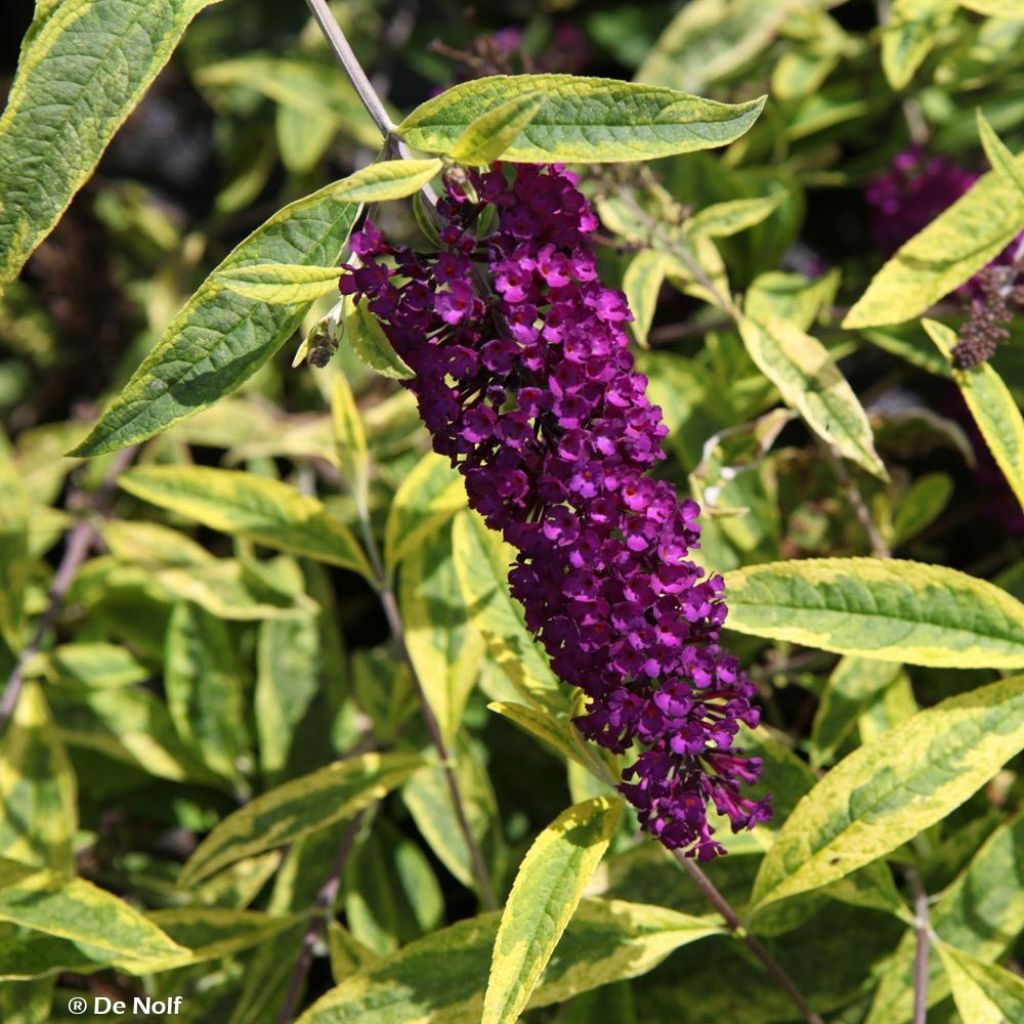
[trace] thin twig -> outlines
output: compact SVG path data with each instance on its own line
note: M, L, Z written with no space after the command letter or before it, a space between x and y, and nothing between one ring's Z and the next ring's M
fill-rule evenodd
M396 127L351 48L345 36L330 10L326 0L306 0L306 3L347 75L364 107L386 140L392 136Z
M843 459L832 446L822 442L822 447L845 490L849 501L859 522L867 535L874 555L879 558L890 558L892 554L891 550L881 534L873 518L855 481L847 468Z
M673 851L676 860L689 875L714 909L723 917L729 930L741 939L754 956L758 959L771 977L788 996L809 1024L824 1024L823 1019L814 1011L793 981L764 945L749 932L733 907L698 865L679 851Z
M454 771L452 756L408 651L401 616L388 575L385 571L365 509L360 509L360 522L366 549L377 578L378 596L393 635L410 668L415 689L425 723L441 762L459 826L469 853L481 903L488 909L495 909L498 904L482 852L471 830L459 784ZM385 148L405 157L408 151L395 134L395 127L324 0L305 0L367 110L385 137ZM433 193L426 192L429 199Z
M914 967L914 987L913 1024L926 1024L928 1002L930 927L928 895L917 872L909 868L905 874L914 897L916 943Z
M284 1002L277 1018L278 1024L290 1024L296 1013L312 964L316 946L333 914L333 908L340 888L342 876L367 811L362 811L354 816L343 836L328 877L319 891L312 907L310 921L303 938L300 953L291 977Z
M25 682L25 671L28 664L42 649L47 636L57 621L68 593L97 536L95 527L85 512L67 534L63 553L49 590L47 607L39 619L31 640L21 653L9 677L0 700L0 733L4 729L15 711ZM102 516L107 512L115 490L117 478L135 458L139 446L132 446L121 451L113 462L100 487L89 504L88 511ZM78 492L73 491L67 504L73 505Z

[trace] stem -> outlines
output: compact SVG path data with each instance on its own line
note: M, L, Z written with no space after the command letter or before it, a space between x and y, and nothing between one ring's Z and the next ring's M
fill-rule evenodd
M306 3L347 75L364 107L386 140L392 136L396 127L390 117L329 8L326 0L306 0Z
M302 942L301 950L288 987L284 1002L277 1018L277 1024L290 1024L295 1014L312 965L316 945L330 920L341 883L342 874L354 847L366 811L361 811L353 818L343 836L328 877L319 891L312 907L311 918Z
M481 902L486 909L495 909L498 904L482 853L471 830L460 788L453 766L453 759L406 646L403 623L388 575L384 569L365 507L360 507L360 524L365 546L377 579L378 596L393 635L409 667L425 724L441 762L461 833L467 846ZM395 135L395 127L378 96L324 0L305 0L366 109L385 137L386 148L404 156L409 152ZM424 191L432 201L433 193Z
M892 553L877 527L855 481L849 472L842 458L831 445L822 443L822 447L825 452L846 492L851 505L859 522L867 534L873 554L879 558L890 558Z
M793 981L763 944L754 936L749 933L735 910L710 879L695 862L678 851L673 851L673 856L692 879L714 909L722 916L731 932L741 939L754 956L759 960L773 980L782 988L809 1024L824 1024L823 1019L814 1011Z
M4 729L15 711L24 686L26 666L42 649L47 635L57 621L68 593L80 568L88 556L97 534L92 522L83 517L68 532L63 553L49 591L47 607L39 619L31 640L21 653L9 677L0 700L0 733ZM101 515L105 514L113 495L117 478L136 456L138 445L122 450L114 461L91 503L92 511ZM72 491L67 504L73 505L77 493Z
M928 896L917 872L909 869L906 874L907 880L914 895L914 905L916 920L916 940L914 970L914 989L913 1024L926 1024L928 1002L930 927Z

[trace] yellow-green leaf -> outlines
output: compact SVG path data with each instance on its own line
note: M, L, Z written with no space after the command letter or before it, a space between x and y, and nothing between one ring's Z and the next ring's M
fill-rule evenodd
M115 964L137 967L147 963L170 961L179 962L189 954L129 904L81 878L66 879L10 861L0 860L0 921L5 921L67 939L108 954Z
M268 263L254 266L240 266L230 267L218 273L217 278L229 290L250 299L276 305L286 305L310 302L336 291L341 272L340 268L287 264Z
M963 196L899 249L874 277L867 290L846 316L842 325L849 329L899 323L920 315L990 262L1024 229L1024 196L1004 172L988 172ZM1018 167L1024 167L1024 155L1013 160Z
M217 530L277 549L354 570L370 577L371 571L358 542L348 529L330 514L321 502L282 482L239 471L205 467L147 466L134 469L120 477L119 485L136 497Z
M240 859L293 842L302 837L351 816L385 796L390 790L402 784L424 762L417 756L401 753L382 754L370 753L339 761L304 776L298 777L263 794L221 821L198 847L182 870L180 885L187 886Z
M950 568L894 559L834 558L771 563L728 572L725 577L730 609L727 627L746 633L866 658L940 667L965 668L1024 668L1024 606L998 587Z
M849 755L804 797L780 830L757 875L751 902L762 906L827 884L889 853L960 806L1024 746L1024 677L1014 677L950 698L920 713Z
M344 302L344 328L346 337L361 360L382 376L400 380L410 379L416 375L395 351L375 315L368 310L365 300L358 303Z
M509 593L507 578L511 560L508 549L498 536L489 531L481 518L474 513L465 512L457 516L454 525L454 559L463 598L484 638L491 658L517 687L534 702L556 713L565 710L568 702L567 694L552 671L546 656L526 630L522 610Z
M317 1001L300 1019L299 1024L393 1024L418 1021L452 1024L480 1024L488 965L501 914L493 911L441 929L356 972ZM531 1006L538 1007L565 1001L578 994L612 982L645 974L678 947L722 931L721 921L714 916L698 917L655 906L616 900L583 900L568 926L532 997Z
M906 86L935 44L939 34L952 20L958 5L958 0L894 0L887 20L882 32L882 66L889 83L897 92Z
M44 19L35 21L31 39L24 47L0 124L0 290L16 277L27 258L52 229L75 193L86 181L114 133L137 104L151 81L165 64L193 16L215 0L151 0L129 4L121 0L62 0Z
M0 740L0 857L46 868L69 875L73 873L72 843L78 824L76 782L72 767L53 721L41 687L38 683L28 682L24 686L14 713Z
M731 200L710 205L697 212L685 225L685 234L692 239L703 236L714 238L731 236L760 223L772 214L787 198L787 193L781 190L771 195L755 198Z
M145 916L175 942L190 952L189 962L194 963L221 958L262 943L268 939L293 926L299 918L295 916L271 916L262 912L208 907L186 907L152 911Z
M1024 417L1013 396L1002 379L991 365L983 363L966 370L952 369L952 375L995 461L1004 475L1018 501L1024 506ZM957 341L957 336L951 329L936 321L925 319L923 325L952 368L951 352Z
M450 743L461 726L464 710L479 671L484 651L483 639L473 623L465 603L458 599L459 586L452 557L450 530L439 530L426 535L406 554L401 570L400 602L406 647L411 661L444 738Z
M1024 890L1016 882L1024 851L1024 819L1018 815L989 836L964 870L930 907L929 918L932 932L941 940L985 963L993 962L1004 953L1017 934L1024 915ZM866 1024L902 1024L912 1019L914 999L916 932L908 931L889 959L878 986ZM949 995L949 982L937 958L929 958L928 1006L936 1004Z
M937 943L938 953L948 974L956 1007L963 1021L973 1024L1001 1024L1024 1020L1024 979L1000 966L981 962L967 954L944 943Z
M446 458L432 452L424 456L402 481L389 507L384 536L385 565L390 569L398 564L430 534L438 530L461 509L466 506L467 500L463 479Z
M654 316L659 295L670 262L665 255L654 249L643 249L632 258L623 276L623 289L634 318L630 326L635 338L640 345L648 348L648 336Z
M515 97L487 111L469 124L452 149L450 155L453 160L472 166L489 164L503 156L505 152L531 122L547 101L543 92L527 92Z
M1014 156L999 137L979 107L976 112L979 135L986 156L993 170L1005 176L1024 195L1024 166L1019 165Z
M1024 18L1024 0L960 0L962 6L977 13L992 17L1007 18Z
M335 185L330 185L283 208L243 241L224 259L173 319L158 342L74 453L83 456L97 455L143 440L210 406L238 388L278 351L301 324L310 303L276 306L231 292L217 276L236 267L278 264L324 266L338 260L362 207L357 203L337 200Z
M29 553L30 505L19 471L6 436L0 428L0 642L5 641L12 650L20 649L24 610L23 605L25 589L28 582L30 564Z
M368 507L369 459L365 430L355 397L345 375L340 373L336 376L331 396L332 419L337 455L343 473L357 503L357 507L365 512Z
M439 159L401 159L375 162L329 187L334 199L352 203L374 203L405 198L416 193L441 171L443 165Z
M622 816L622 798L598 797L570 807L540 833L524 857L503 912L494 947L481 1024L513 1024L518 1020L578 905L586 885L603 856Z
M470 124L485 114L523 94L541 92L545 101L530 123L504 151L506 160L530 162L601 162L648 159L726 145L745 133L759 116L764 104L764 97L735 105L714 102L671 89L613 80L565 75L523 75L486 77L457 85L417 107L398 127L399 134L415 149L449 155Z
M793 324L774 316L767 315L759 322L745 316L740 322L740 332L747 350L758 367L776 386L789 406L799 412L811 429L844 456L883 480L887 478L887 472L874 447L872 432L866 414L851 387L823 345L816 339Z

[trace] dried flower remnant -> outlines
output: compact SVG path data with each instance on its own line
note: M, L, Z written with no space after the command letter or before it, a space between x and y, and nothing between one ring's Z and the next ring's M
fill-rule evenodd
M707 576L687 557L699 540L696 501L678 500L671 485L646 476L660 459L667 429L646 396L646 378L635 372L623 326L631 317L623 295L600 283L589 237L598 224L573 175L560 167L520 165L509 183L501 169L470 175L476 202L454 185L440 202L442 250L428 256L386 243L371 223L353 237L352 248L361 265L345 268L340 290L368 302L397 351L417 374L407 385L414 392L437 451L448 456L464 476L471 505L519 551L509 576L512 592L525 608L527 625L545 647L559 676L587 694L587 710L575 723L584 735L616 753L641 749L619 788L637 809L642 825L668 846L705 860L725 852L706 816L710 802L738 831L770 817L770 799L754 802L741 789L757 780L762 763L732 746L740 724L758 725L753 684L718 639L726 614L721 578ZM497 228L481 239L473 232L487 206L497 211ZM485 266L490 289L485 297L474 281Z
M1019 283L1022 264L1016 263L1009 266L992 265L983 269L974 278L978 293L971 301L969 318L960 330L958 342L952 352L954 367L965 371L987 361L995 354L996 348L1010 337L1007 327L1017 311L1024 308L1024 284Z

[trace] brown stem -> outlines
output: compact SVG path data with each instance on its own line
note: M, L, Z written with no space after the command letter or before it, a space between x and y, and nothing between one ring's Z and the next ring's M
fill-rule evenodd
M68 532L63 553L49 590L47 607L39 619L31 640L21 653L9 677L0 700L0 733L4 729L15 711L24 686L26 666L42 649L47 635L57 621L68 593L97 536L96 531L91 521L84 516ZM104 515L109 509L118 477L136 456L139 446L132 446L119 453L112 464L102 484L89 505L92 513ZM78 496L78 491L72 491L67 504L73 506Z
M714 909L723 917L729 930L740 939L760 962L770 976L789 997L808 1024L824 1024L823 1020L812 1008L793 981L762 943L749 932L733 907L698 865L679 851L673 851L674 857L691 878Z
M890 558L893 554L882 536L872 516L856 483L845 464L842 457L833 447L823 442L822 447L845 490L849 501L860 524L868 537L873 554L879 558Z
M362 811L353 818L343 836L329 874L318 893L313 905L309 924L303 938L300 953L291 977L285 999L277 1018L277 1024L290 1024L296 1013L312 964L316 945L325 930L333 912L333 907L339 891L344 870L352 851L366 812Z

